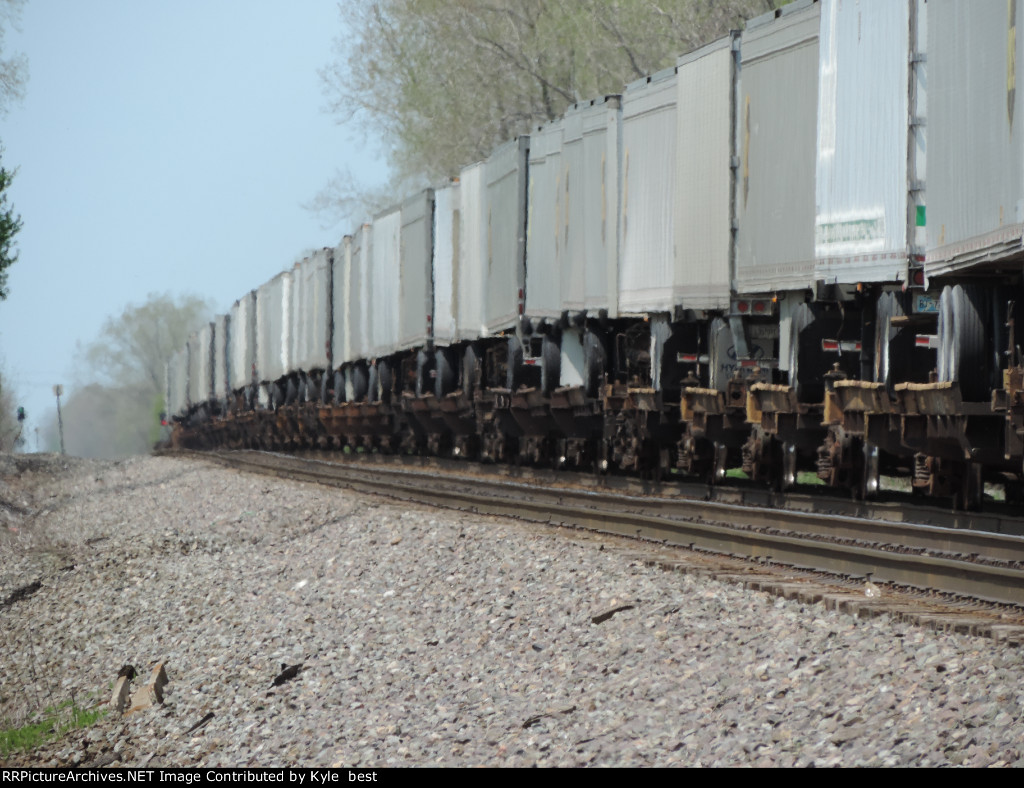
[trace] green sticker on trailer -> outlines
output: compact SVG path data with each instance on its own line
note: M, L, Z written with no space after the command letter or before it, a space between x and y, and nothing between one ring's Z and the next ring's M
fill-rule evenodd
M926 206L921 205L916 207L916 226L921 227L926 227Z

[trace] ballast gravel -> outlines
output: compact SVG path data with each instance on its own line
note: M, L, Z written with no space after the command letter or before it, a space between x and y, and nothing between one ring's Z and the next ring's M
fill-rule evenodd
M941 634L884 618L864 620L693 576L652 569L629 555L631 546L501 519L405 505L341 490L247 475L200 461L157 457L114 463L75 460L8 475L0 491L8 504L0 533L0 728L32 719L43 707L68 701L105 709L121 665L138 668L137 688L162 661L169 679L162 704L124 716L110 712L96 723L28 752L0 756L6 765L239 766L853 766L1024 765L1024 659L1019 648L967 636ZM295 678L274 683L284 666L302 665ZM4 601L36 580L40 588L9 604Z

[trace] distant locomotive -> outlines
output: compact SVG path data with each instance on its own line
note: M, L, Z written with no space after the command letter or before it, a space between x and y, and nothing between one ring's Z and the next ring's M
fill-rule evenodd
M236 447L343 446L588 468L624 468L664 477L675 471L721 483L730 467L786 490L802 468L861 497L876 495L882 470L909 474L914 489L966 508L979 506L985 478L1019 486L1024 458L1024 364L1016 337L1024 256L1024 114L1015 85L1024 39L1014 34L1022 0L971 3L964 0L798 0L679 60L676 66L626 86L624 93L574 105L562 117L510 142L441 187L421 192L238 300L229 313L197 332L168 365L168 401L179 445Z

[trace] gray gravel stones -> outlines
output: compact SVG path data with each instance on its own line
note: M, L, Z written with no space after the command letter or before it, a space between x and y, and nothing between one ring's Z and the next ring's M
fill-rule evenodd
M186 766L441 766L1023 765L1024 663L1020 650L958 635L942 635L882 618L866 620L749 592L702 577L662 572L629 557L630 546L493 518L407 506L342 491L245 475L191 460L148 458L120 464L76 464L67 472L43 478L33 490L33 511L49 510L24 523L16 544L59 553L59 561L21 553L0 568L0 599L19 585L42 580L39 592L0 610L0 717L10 720L53 700L107 702L120 665L132 663L144 677L161 660L168 674L164 705L123 717L110 714L95 726L9 761L24 765L106 764ZM274 686L283 664L304 666L295 677Z

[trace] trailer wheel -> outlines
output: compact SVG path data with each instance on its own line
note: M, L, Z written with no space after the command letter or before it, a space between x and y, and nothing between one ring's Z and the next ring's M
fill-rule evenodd
M380 390L379 371L376 364L372 364L368 367L367 374L367 383L366 402L375 402L380 401Z
M390 402L391 395L393 384L393 377L390 365L385 361L378 361L377 365L379 389L379 401L386 403Z
M985 346L985 327L982 315L987 313L985 291L977 284L945 286L940 298L939 333L940 340L939 357L939 379L943 382L959 381L962 398L967 401L985 401L989 394L989 374Z
M584 369L583 373L584 393L587 398L596 398L604 378L606 356L604 347L599 337L590 331L585 331L584 336Z
M910 348L906 346L902 332L892 327L891 322L892 318L904 315L904 311L898 295L892 292L885 292L879 296L876 309L874 360L874 381L885 384L890 393L895 382L893 375L893 370L905 370L910 361L909 352ZM910 340L913 341L913 335L907 334Z
M345 395L345 383L343 374L340 370L335 372L334 377L334 387L333 404L336 405L340 404L344 401Z
M351 379L353 392L353 401L358 402L365 401L369 398L370 384L369 374L366 367L361 364L354 366L351 370Z
M515 392L521 382L524 353L522 344L517 336L512 335L507 338L507 353L506 388L511 392Z
M790 386L795 390L798 401L803 401L801 384L799 375L800 353L800 333L814 321L814 316L808 304L804 303L796 309L791 319L789 359L789 366Z
M463 356L460 382L462 389L466 395L472 398L477 388L482 384L480 362L477 352L473 345L468 345Z
M561 351L560 344L551 334L543 336L542 347L542 365L541 369L542 393L546 396L550 396L558 386L560 382Z
M456 376L456 372L448 356L448 349L437 349L435 356L435 368L436 372L435 383L435 396L439 399L441 399L454 390L457 384Z

